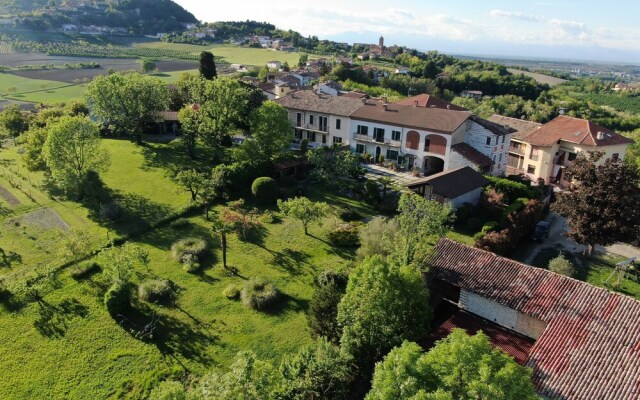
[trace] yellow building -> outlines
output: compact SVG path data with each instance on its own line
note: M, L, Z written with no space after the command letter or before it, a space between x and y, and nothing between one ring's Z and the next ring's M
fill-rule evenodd
M599 160L600 164L609 158L624 158L628 146L634 144L632 140L592 122L587 120L566 116L559 116L545 125L501 116L495 115L488 119L498 124L505 125L517 130L512 138L509 151L507 174L523 174L534 182L541 178L548 184L557 184L561 186L566 183L563 176L565 168L571 165L579 153L587 153L593 151L602 151L606 154Z

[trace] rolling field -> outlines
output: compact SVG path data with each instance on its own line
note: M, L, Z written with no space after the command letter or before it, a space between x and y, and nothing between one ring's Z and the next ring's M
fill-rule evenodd
M516 69L507 69L510 73L515 75L518 74L524 75L530 77L534 79L539 83L543 84L547 84L551 87L567 82L566 80L547 75L537 73L533 72L520 70Z
M222 57L224 61L230 64L241 64L257 66L263 66L269 61L275 60L283 62L287 61L292 67L298 64L301 53L293 52L284 52L265 49L239 47L235 46L227 46L221 45L219 46L215 46L210 49L216 57ZM312 58L312 54L308 56Z

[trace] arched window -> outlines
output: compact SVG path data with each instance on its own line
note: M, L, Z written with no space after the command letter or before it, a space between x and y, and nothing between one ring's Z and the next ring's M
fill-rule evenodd
M442 155L446 155L447 142L446 138L438 135L427 135L425 140L425 144L424 151Z
M417 150L419 149L420 135L417 131L408 131L406 135L406 148L410 149Z

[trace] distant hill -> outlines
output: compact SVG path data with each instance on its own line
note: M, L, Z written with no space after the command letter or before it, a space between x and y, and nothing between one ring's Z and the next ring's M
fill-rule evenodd
M0 0L0 15L18 17L18 25L24 27L32 29L45 30L52 28L58 28L64 24L91 25L125 29L129 33L150 34L183 31L186 24L198 23L196 17L172 0L52 0Z

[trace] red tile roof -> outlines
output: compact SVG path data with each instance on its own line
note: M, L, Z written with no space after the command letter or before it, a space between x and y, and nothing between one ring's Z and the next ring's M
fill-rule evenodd
M465 311L460 310L436 329L430 336L429 344L441 339L444 339L455 328L460 328L465 330L468 334L473 335L481 330L484 334L488 336L493 346L502 350L513 357L519 364L524 365L535 340L526 337L511 331L483 318L474 315Z
M514 139L520 140L521 139L533 131L540 128L542 124L521 119L513 118L495 114L493 114L488 120L495 123L513 128L516 131L512 137Z
M456 152L469 161L478 166L482 168L486 168L494 164L490 158L474 148L470 145L466 143L458 143L451 147L452 151Z
M419 95L407 98L394 102L394 104L407 105L411 106L416 105L416 101L418 107L434 108L447 109L458 111L469 111L466 109L458 106L444 100L428 94L419 94Z
M527 315L540 319L547 323L545 330L531 349L526 365L533 368L533 381L541 395L554 399L590 400L594 399L635 400L640 399L640 302L629 297L542 269L533 267L446 239L441 239L436 246L434 255L430 261L430 276L477 294Z
M553 120L544 125L539 129L529 133L522 140L533 145L544 146L550 146L561 140L586 146L605 146L623 144L632 144L633 140L629 139L610 130L588 120L565 116L558 116ZM603 132L605 137L601 140L597 139L598 132Z

